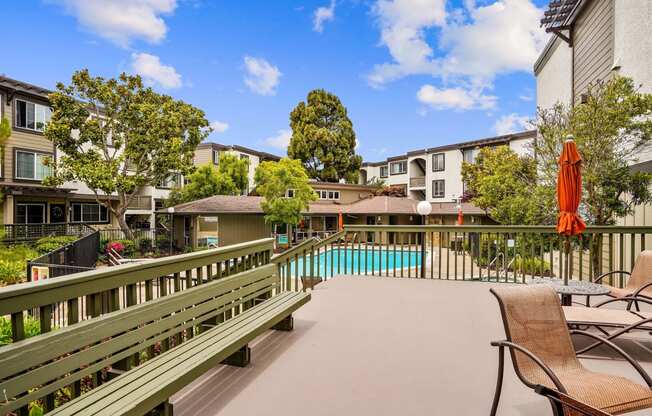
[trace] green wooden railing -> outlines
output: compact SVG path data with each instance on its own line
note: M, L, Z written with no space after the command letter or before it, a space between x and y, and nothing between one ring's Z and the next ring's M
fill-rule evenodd
M553 226L516 226L482 225L448 226L444 225L402 226L380 225L376 226L346 225L344 231L324 241L310 239L274 259L282 276L289 282L293 279L294 287L310 278L323 280L338 275L353 275L524 283L531 277L554 277L581 280L591 280L600 273L612 270L631 270L638 254L648 246L652 247L652 227L611 226L589 227L582 236L567 239L558 235ZM615 274L604 282L621 288L625 283L625 274Z
M203 251L95 270L38 282L28 282L0 288L0 317L11 317L12 340L17 341L25 338L24 324L27 313L38 319L41 334L72 324L193 287L224 276L251 269L270 262L274 239L269 238Z

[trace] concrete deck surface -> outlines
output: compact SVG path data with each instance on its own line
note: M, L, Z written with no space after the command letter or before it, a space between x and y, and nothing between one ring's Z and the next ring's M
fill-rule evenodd
M274 415L293 416L374 415L440 415L473 416L488 415L494 391L497 363L497 351L489 345L490 340L505 338L497 304L488 291L492 284L485 283L368 277L337 277L316 287L311 301L295 313L295 331L287 333L271 331L252 344L252 363L248 368L218 367L172 398L175 415ZM549 403L518 382L508 359L499 415L551 415ZM589 369L622 375L642 383L640 378L625 362L605 358L582 360ZM652 373L651 343L642 344L625 340L619 344L642 361L646 370ZM651 409L630 415L652 415Z

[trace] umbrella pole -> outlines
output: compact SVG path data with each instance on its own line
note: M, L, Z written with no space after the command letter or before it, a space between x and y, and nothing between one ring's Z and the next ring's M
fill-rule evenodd
M564 285L568 286L570 271L570 238L567 234L565 241L565 266L564 281Z

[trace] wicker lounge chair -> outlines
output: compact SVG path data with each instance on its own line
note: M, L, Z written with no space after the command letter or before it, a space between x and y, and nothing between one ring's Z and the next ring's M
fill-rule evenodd
M599 276L592 281L595 283L599 283L609 287L611 289L609 296L616 298L621 298L629 296L642 297L652 299L652 250L644 250L638 255L631 273L623 270L610 271ZM604 278L611 275L629 275L625 288L612 287L603 283Z
M624 334L634 331L643 331L652 332L652 312L631 311L632 303L646 303L652 305L652 301L646 298L640 297L625 297L623 298L610 299L592 307L562 306L564 314L569 327L592 327L597 329L602 332L606 340L612 340ZM583 354L599 346L603 342L597 341L588 346L576 351L577 354ZM621 302L626 302L628 307L624 310L620 309L610 309L602 306Z
M557 390L576 401L612 414L621 414L643 409L652 408L652 379L639 364L620 348L611 342L591 333L575 330L569 331L558 296L551 287L544 286L506 286L491 289L491 293L495 295L499 303L507 340L490 343L499 348L499 364L496 390L491 412L492 416L496 414L501 393L504 367L504 350L508 347L515 372L523 383L533 389L540 385ZM622 377L593 372L583 367L576 355L570 334L577 334L592 338L610 347L632 365L644 380L647 386L639 384ZM553 402L553 411L557 411Z
M535 389L536 392L546 397L550 400L556 414L562 416L609 416L611 415L593 407L577 401L565 394L547 387L539 385Z

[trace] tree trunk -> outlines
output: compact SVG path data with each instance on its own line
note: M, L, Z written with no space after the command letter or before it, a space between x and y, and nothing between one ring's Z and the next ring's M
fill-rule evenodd
M590 244L590 253L592 253L590 260L593 273L592 280L599 276L602 272L602 267L601 269L602 261L603 238L602 234L594 234Z
M126 209L122 209L120 206L114 213L117 217L118 222L120 227L124 234L126 239L133 240L134 240L134 236L132 231L128 225L126 221L124 213L125 213Z

